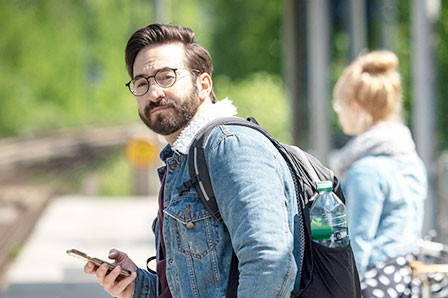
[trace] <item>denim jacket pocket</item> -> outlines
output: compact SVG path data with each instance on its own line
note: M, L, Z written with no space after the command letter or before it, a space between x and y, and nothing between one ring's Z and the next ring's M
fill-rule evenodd
M172 199L171 203L164 210L166 220L174 221L172 225L167 225L172 228L171 233L175 234L176 243L178 251L193 258L200 259L205 256L219 244L219 232L218 230L219 224L208 212L205 208L197 193L192 192L188 192Z

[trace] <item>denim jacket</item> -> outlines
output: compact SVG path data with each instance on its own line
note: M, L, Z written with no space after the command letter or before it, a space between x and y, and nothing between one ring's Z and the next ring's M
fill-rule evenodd
M424 201L427 195L427 184L426 171L423 163L416 151L410 130L402 123L393 119L378 122L366 131L350 140L343 148L334 154L330 160L331 167L342 178L342 186L346 199L347 216L350 239L358 270L361 280L368 266L379 265L385 260L408 254L415 248L417 240L420 236L423 223Z
M422 161L415 155L414 159L404 162L389 156L380 155L365 157L356 162L347 172L342 185L347 201L347 214L351 243L361 279L368 265L377 264L387 259L410 253L415 248L417 240L421 237L421 230L423 222L424 206L424 200L427 194L427 187L426 172Z
M175 297L224 297L228 280L232 250L234 250L239 260L239 276L238 297L289 297L296 280L300 278L301 261L297 265L295 255L301 260L299 237L294 237L298 232L297 220L298 214L294 183L287 165L279 153L269 140L258 132L247 127L233 126L219 126L212 134L206 149L206 159L217 202L225 225L221 224L210 215L199 198L195 187L179 195L178 188L190 178L187 162L187 155L176 151L168 144L160 154L167 167L167 174L164 192L164 218L163 235L165 240L167 265L166 274L171 293ZM138 268L134 294L134 298L157 297L158 285L157 276ZM159 238L156 232L156 246L159 247ZM163 172L159 168L159 176Z

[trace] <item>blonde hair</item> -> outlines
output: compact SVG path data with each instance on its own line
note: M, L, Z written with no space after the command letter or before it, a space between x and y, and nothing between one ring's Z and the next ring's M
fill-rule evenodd
M355 101L367 111L372 117L373 124L374 123L396 117L400 120L402 94L401 79L397 69L399 61L396 55L390 51L383 50L381 51L374 51L366 55L360 57L349 65L338 80L333 90L334 104L344 103L349 104Z

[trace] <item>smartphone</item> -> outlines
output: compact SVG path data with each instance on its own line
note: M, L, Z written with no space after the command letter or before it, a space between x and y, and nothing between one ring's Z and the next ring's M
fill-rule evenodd
M93 258L89 256L85 253L75 249L71 249L66 251L68 255L81 259L87 262L91 262L97 267L101 266L103 263L107 264L108 268L109 268L107 273L108 273L114 269L117 265L105 261L98 258ZM131 271L126 269L122 268L119 277L120 279L131 275Z

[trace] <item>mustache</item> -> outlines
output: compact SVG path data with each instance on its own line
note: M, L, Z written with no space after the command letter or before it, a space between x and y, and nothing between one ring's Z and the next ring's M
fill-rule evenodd
M153 109L161 106L165 106L174 107L175 105L175 101L171 99L167 98L163 98L156 102L151 102L146 106L144 110L144 114L148 117L151 112Z

